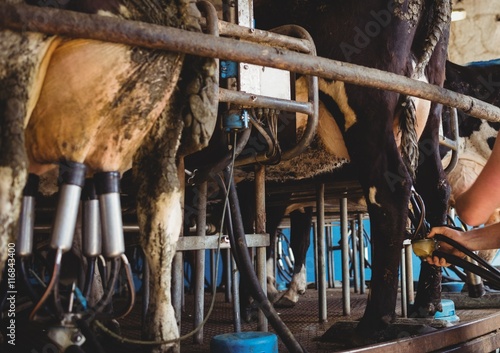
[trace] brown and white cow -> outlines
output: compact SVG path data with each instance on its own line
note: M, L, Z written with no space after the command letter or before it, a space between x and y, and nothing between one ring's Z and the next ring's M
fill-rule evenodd
M61 163L71 162L85 165L88 177L98 172L122 172L133 167L137 189L138 218L141 231L141 242L151 268L151 299L143 334L147 339L166 340L178 337L178 330L171 303L170 287L171 263L181 226L181 199L182 191L177 170L178 161L185 152L198 150L207 143L214 128L217 108L217 88L216 65L213 59L193 58L177 53L131 47L126 45L83 39L66 38L35 33L5 30L0 33L0 176L0 248L7 249L7 243L14 243L14 235L21 204L21 195L28 173L43 174ZM76 11L182 28L193 31L201 31L199 20L201 16L194 2L189 0L131 1L126 0L72 1L61 2L61 7ZM3 269L7 252L0 251L0 274ZM171 345L161 345L154 348L154 352L166 352ZM22 4L19 0L2 0L3 3ZM40 7L49 2L35 2Z

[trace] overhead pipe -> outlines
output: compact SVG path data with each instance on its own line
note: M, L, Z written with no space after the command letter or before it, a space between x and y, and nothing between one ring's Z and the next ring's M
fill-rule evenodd
M500 122L500 108L484 102L475 98L406 77L376 69L362 66L285 50L278 50L262 44L252 43L226 38L215 38L210 35L174 28L104 16L93 15L51 8L44 8L21 4L14 5L4 3L0 5L0 28L23 31L31 31L120 43L136 46L180 52L193 55L243 62L297 72L306 75L311 75L358 85L392 91L405 95L414 96L460 109L469 115L492 122Z
M241 38L239 39L260 43L265 43L274 47L280 47L295 51L302 52L307 54L314 50L313 46L310 41L300 38L295 38L280 34L275 31L270 32L268 31L245 27L229 22L219 20L218 23L219 32L221 36L227 36Z
M301 102L282 99L265 96L222 88L219 88L219 101L237 104L250 107L266 107L266 108L292 112L296 112L311 115L314 113L314 108L312 103L308 102Z

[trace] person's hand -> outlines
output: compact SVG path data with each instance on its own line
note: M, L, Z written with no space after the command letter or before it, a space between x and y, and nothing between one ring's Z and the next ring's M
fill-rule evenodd
M440 227L433 227L427 237L432 238L437 234L441 234L445 236L454 240L463 245L463 238L462 238L465 233L449 227L444 226ZM452 254L460 257L464 257L463 253L457 250L450 245L444 242L436 242L436 250ZM427 262L432 265L444 267L448 267L450 264L446 262L445 258L440 258L436 256L430 256L426 258Z

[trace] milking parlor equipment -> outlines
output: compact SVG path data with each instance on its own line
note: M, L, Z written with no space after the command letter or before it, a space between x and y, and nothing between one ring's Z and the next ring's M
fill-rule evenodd
M30 174L24 191L23 204L16 246L21 265L20 270L25 285L32 300L35 305L29 316L31 320L48 326L47 335L52 343L56 345L59 350L76 349L88 339L89 325L91 321L97 318L113 319L123 317L132 309L135 293L131 268L125 254L125 245L123 233L119 188L120 176L118 172L105 172L95 173L93 178L85 178L86 168L84 164L72 162L61 162L59 168L59 196L50 239L50 247L53 254L53 268L50 280L43 292L29 280L28 263L33 253L33 237L35 213L34 198L38 189L38 176ZM80 277L76 268L69 268L74 272L62 278L63 255L72 249L80 204L82 208L83 227L81 249L87 263L84 279ZM112 310L111 302L122 268L125 273L129 299L126 306L117 311ZM97 261L110 264L110 269L101 265L102 296L93 303L90 297L94 280Z
M473 98L418 81L373 69L327 59L315 56L314 46L307 32L296 26L285 26L269 32L256 29L253 23L251 1L225 2L232 11L227 12L225 21L210 20L207 13L207 27L216 24L220 36L193 32L95 15L88 15L50 8L41 8L24 5L0 4L0 29L25 30L122 43L142 47L174 51L226 60L220 67L229 70L236 62L239 90L220 88L219 101L230 104L220 116L226 116L224 129L230 136L240 134L231 154L227 155L205 172L199 170L193 180L195 184L203 184L203 175L225 170L230 158L236 157L235 164L240 166L259 163L255 171L257 190L257 214L263 215L265 170L260 164L270 160L276 161L276 139L271 128L277 110L303 113L309 116L308 124L302 139L295 147L281 153L281 160L293 157L302 152L312 139L317 125L317 84L315 76L392 91L437 102L464 110L470 115L491 121L500 121L500 109ZM133 305L134 291L129 263L124 253L124 244L119 193L119 176L116 172L100 173L93 176L93 180L85 180L85 165L68 161L60 165L59 200L50 242L54 259L52 273L43 293L39 293L28 280L26 284L31 298L36 304L30 315L32 319L51 324L47 335L63 350L70 347L77 349L85 339L93 339L87 324L91 320L102 317L108 319L126 314ZM259 68L253 69L251 65L279 69L309 76L309 102L298 102L288 99L272 97L255 90L244 89L246 83L242 78L248 71L248 78L254 78ZM25 192L17 246L23 277L27 277L27 263L33 252L34 193L38 182L36 176L30 176ZM269 320L289 350L296 353L303 351L263 296L265 285L265 258L263 250L257 250L260 287L254 285L254 298L261 300L263 311L259 320L259 329L265 332ZM61 278L61 264L72 246L80 199L83 203L83 253L88 263L85 279L73 279L68 283ZM248 268L247 251L243 250L249 237L244 235L238 210L237 197L234 193L234 180L229 180L230 211L236 240L232 247L242 245L239 269ZM127 305L118 313L111 313L110 308L115 286L123 269L126 275L129 298ZM266 142L266 150L255 155L237 158L236 154L242 151L250 136L250 128L259 131ZM179 256L183 250L215 248L219 245L208 235L201 241L189 241L187 237L181 237L178 246ZM88 299L93 285L90 280L97 271L102 276L104 293L95 304ZM182 279L176 278L182 271L174 271L174 305L178 316L182 305ZM265 218L257 218L256 233L265 233ZM267 245L265 239L253 242L258 248ZM324 199L319 195L318 206L324 205ZM205 234L201 226L198 238ZM267 131L261 127L265 124L269 125ZM227 79L235 79L229 72ZM265 114L270 118L264 124Z
M411 236L411 240L406 243L411 244L411 248L415 254L424 261L428 256L435 256L446 259L448 263L452 264L454 270L468 286L469 297L473 298L477 298L485 294L484 286L482 280L486 280L491 286L498 287L500 284L500 271L475 253L454 240L441 234L437 234L432 238L426 238L431 228L424 217L426 212L424 202L414 189L412 189L409 217L413 228L410 232ZM446 243L463 253L466 256L462 257L440 251L440 242ZM402 297L407 299L407 303L403 301L403 309L412 304L412 296L408 285L406 292ZM450 223L449 227L464 231L464 229L455 226L454 217L449 217ZM405 272L411 270L411 259L410 264L407 269L403 265L402 278ZM458 271L457 266L466 271L466 275ZM411 255L403 253L403 259ZM404 287L402 292L405 292Z
M282 321L267 298L266 293L266 251L264 246L269 246L269 237L265 229L265 163L274 163L280 160L290 159L301 153L310 143L314 135L318 119L318 100L317 79L309 76L309 93L307 102L292 100L291 86L293 81L288 71L272 69L241 62L225 60L220 62L221 79L224 83L219 92L219 99L223 104L219 110L221 139L229 145L228 152L206 166L195 166L196 170L190 171L188 183L197 186L199 200L206 200L207 178L223 173L223 177L216 177L221 189L226 191L228 202L225 223L235 264L243 280L251 285L251 294L260 309L258 316L258 331L267 331L268 320L291 352L303 352L302 348ZM264 42L274 47L293 49L311 55L316 55L314 45L308 33L298 26L284 26L269 32L259 31L254 28L253 14L251 2L241 0L236 2L227 2L223 16L224 21L219 21L219 36L239 38L244 41ZM254 170L256 197L256 216L254 234L245 234L242 221L232 170L236 166ZM306 131L297 144L282 151L278 139L278 125L281 111L302 113L308 116ZM183 237L179 240L178 250L193 249L187 244L195 238L207 243L207 238L212 237L205 234L205 223L200 215L205 213L206 204L199 204L197 220L197 237ZM203 303L203 286L199 274L204 272L203 250L198 251L195 273L195 303ZM232 276L233 286L226 282L226 288L233 288L232 297L234 309L234 331L241 331L239 294L236 276ZM195 326L203 320L203 307L195 306ZM248 246L255 247L256 258L255 266L249 254ZM201 331L195 337L195 342L201 343L203 339ZM211 22L207 17L207 24Z

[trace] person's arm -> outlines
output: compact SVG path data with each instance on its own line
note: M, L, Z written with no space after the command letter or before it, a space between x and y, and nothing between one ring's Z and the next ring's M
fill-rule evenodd
M471 187L456 199L455 207L458 215L465 223L474 226L483 224L493 212L497 208L500 206L500 143L495 143L492 153L483 169L476 180Z
M465 232L458 231L452 228L446 227L436 227L432 228L428 236L430 238L434 237L437 234L442 234L456 241L470 250L482 250L500 248L500 223L496 223L485 227L478 228ZM449 245L443 242L440 242L439 250L459 256L463 256L463 254ZM428 263L438 266L449 266L445 259L434 256L426 259Z

